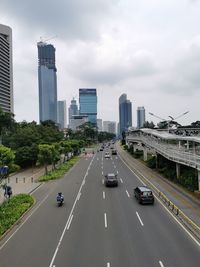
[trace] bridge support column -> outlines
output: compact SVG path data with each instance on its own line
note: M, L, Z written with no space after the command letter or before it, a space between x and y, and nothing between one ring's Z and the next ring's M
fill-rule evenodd
M134 154L136 151L136 146L137 145L133 144L133 150Z
M144 161L147 161L147 149L145 147L143 150L143 157Z
M180 164L178 163L176 163L176 176L178 180L180 177Z
M198 170L198 191L200 191L200 170Z

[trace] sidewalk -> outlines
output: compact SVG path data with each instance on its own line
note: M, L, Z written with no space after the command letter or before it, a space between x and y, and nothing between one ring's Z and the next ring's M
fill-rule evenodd
M182 187L179 185L174 183L160 175L158 172L149 168L142 162L132 157L128 152L123 150L117 142L117 149L119 154L126 163L138 176L142 178L146 177L154 187L154 186L158 189L157 192L159 191L162 193L175 205L191 220L200 228L200 200L199 200L193 196Z
M21 193L30 193L39 186L42 184L38 182L37 183L37 179L44 174L44 167L39 167L37 168L30 168L22 171L10 176L1 183L3 184L7 183L6 184L11 186L12 188L13 195L15 195ZM2 189L2 186L0 189L0 204L5 200L3 187Z

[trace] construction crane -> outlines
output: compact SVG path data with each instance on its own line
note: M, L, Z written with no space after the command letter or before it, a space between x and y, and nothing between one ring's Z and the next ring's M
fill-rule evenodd
M50 40L57 38L57 35L56 35L54 36L53 36L44 40L42 39L44 38L40 36L40 42L44 43Z

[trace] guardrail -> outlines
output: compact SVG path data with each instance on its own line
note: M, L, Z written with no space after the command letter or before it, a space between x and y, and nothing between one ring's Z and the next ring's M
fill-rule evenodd
M178 207L163 193L150 181L138 170L134 167L129 165L128 161L121 155L126 162L137 174L140 178L140 179L145 180L145 184L147 184L151 187L153 191L165 205L166 206L167 206L170 211L179 218L190 231L200 240L200 227L195 223Z

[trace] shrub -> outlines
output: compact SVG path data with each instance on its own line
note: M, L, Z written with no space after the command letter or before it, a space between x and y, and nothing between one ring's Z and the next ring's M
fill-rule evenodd
M24 213L26 211L33 205L34 201L33 197L32 197L29 195L24 194L20 194L13 197L7 201L3 202L4 203L0 205L0 236L8 230Z

